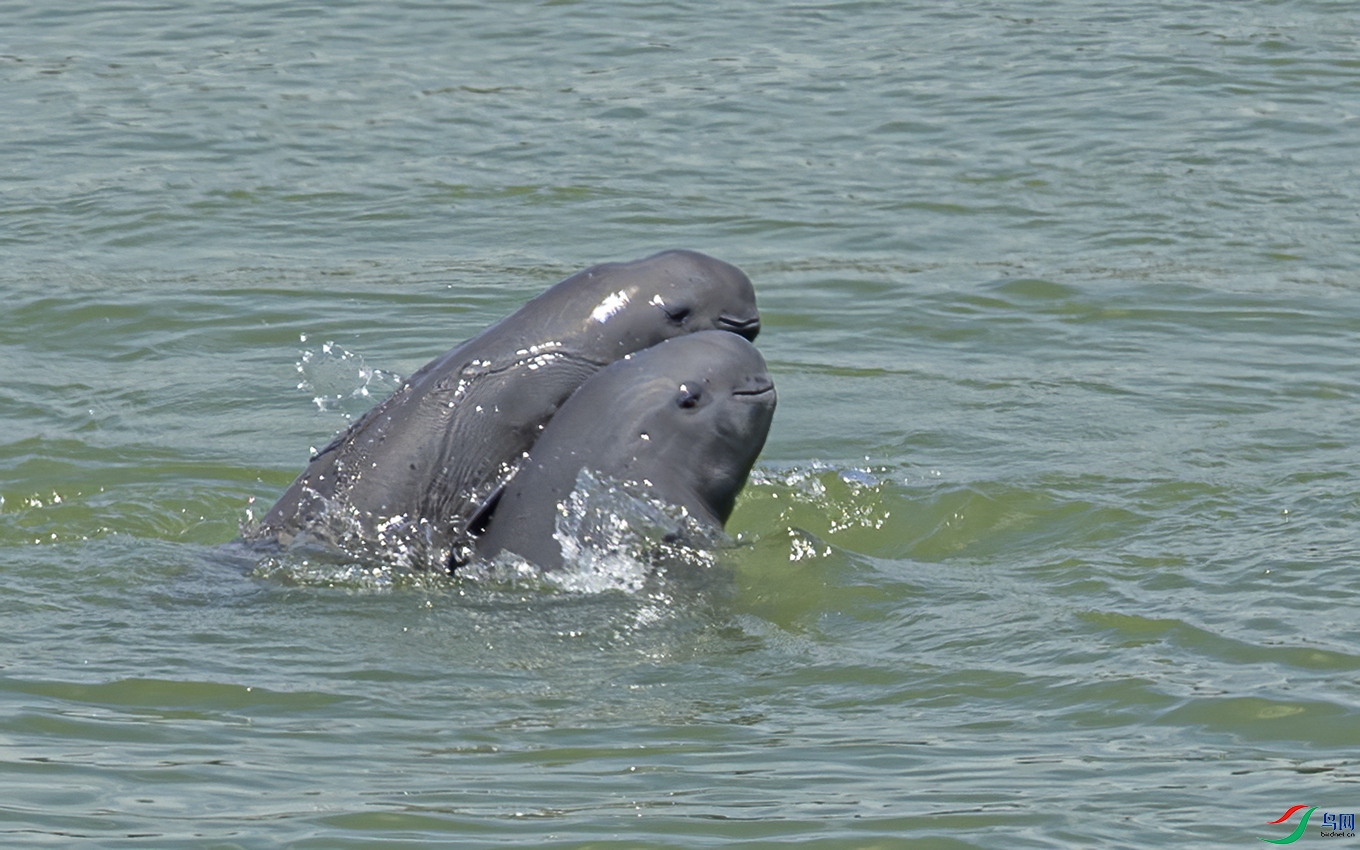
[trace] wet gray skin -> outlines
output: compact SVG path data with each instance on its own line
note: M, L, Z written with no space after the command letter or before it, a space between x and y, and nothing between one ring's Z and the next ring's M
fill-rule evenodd
M256 543L317 546L365 560L394 562L419 569L445 569L470 557L468 524L473 515L491 501L558 408L587 378L624 356L690 332L719 329L753 340L760 329L752 282L739 268L697 252L676 249L635 261L595 265L556 284L515 313L421 368L385 401L375 407L318 453L247 538Z
M701 523L722 528L767 437L776 404L774 387L761 354L748 341L729 333L702 332L670 340L612 364L583 384L558 411L503 494L477 546L477 556L489 559L506 550L544 569L557 569L563 565L561 546L554 536L559 507L571 493L583 468L685 510Z

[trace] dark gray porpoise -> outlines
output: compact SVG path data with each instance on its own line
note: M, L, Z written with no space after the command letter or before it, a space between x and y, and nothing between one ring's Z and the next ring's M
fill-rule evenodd
M510 551L545 569L560 568L563 554L554 534L559 506L571 493L583 468L618 482L640 484L644 493L685 509L699 521L719 528L725 523L765 441L776 405L776 394L764 360L752 344L734 334L707 331L675 338L616 362L584 383L557 412L504 492L484 534L477 541L477 555L490 559L502 551Z
M470 557L468 522L506 481L560 405L590 376L626 355L694 331L720 329L754 340L760 326L752 282L739 268L697 252L676 249L631 262L595 265L558 283L503 320L421 368L396 391L318 453L247 538L254 542L317 545L363 559L393 562L417 568L445 569Z

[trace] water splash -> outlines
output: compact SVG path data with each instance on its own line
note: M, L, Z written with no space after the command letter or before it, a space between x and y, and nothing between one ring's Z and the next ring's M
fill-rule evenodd
M686 509L657 500L633 485L617 482L583 469L570 496L560 504L554 532L563 553L564 570L548 574L548 579L564 589L588 594L614 589L637 593L645 589L652 578L680 568L709 569L715 564L714 550L732 544L727 535L690 515Z
M558 507L554 536L561 548L564 563L560 569L545 571L506 551L490 561L475 562L459 569L459 579L512 587L562 591L575 594L593 595L616 591L637 595L654 593L667 576L711 572L716 562L716 550L732 544L725 533L695 519L683 508L661 502L636 488L583 470L578 476L575 488Z
M328 340L318 348L304 349L295 365L299 378L297 389L310 395L312 403L322 412L337 411L347 420L351 420L400 387L403 380L397 373L369 366L361 355L349 351ZM303 333L299 339L305 343L308 337Z
M807 465L781 469L757 468L752 471L746 492L747 502L768 503L777 509L777 526L789 529L797 527L812 529L819 535L853 535L880 534L890 527L895 507L893 493L900 489L899 475L883 467L835 467L817 461ZM799 551L796 540L789 559L797 560L808 555Z
M276 582L285 586L340 588L367 591L390 591L395 583L394 569L389 565L371 565L355 563L341 563L329 561L322 557L296 557L286 554L267 556L258 560L254 567L247 573L252 577Z

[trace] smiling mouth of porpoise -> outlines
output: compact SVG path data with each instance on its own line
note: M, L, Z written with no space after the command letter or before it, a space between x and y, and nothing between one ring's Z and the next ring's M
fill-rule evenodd
M739 319L726 316L719 316L715 324L720 329L733 332L753 342L756 338L760 330L760 321L758 317L747 319Z
M766 377L761 379L755 379L754 386L746 388L741 388L733 390L732 394L735 396L751 398L759 397L774 392L774 386L772 381Z

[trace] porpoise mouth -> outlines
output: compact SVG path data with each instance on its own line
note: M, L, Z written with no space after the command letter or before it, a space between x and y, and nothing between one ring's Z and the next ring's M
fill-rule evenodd
M751 386L737 389L733 391L733 395L738 396L753 397L762 396L768 393L772 394L775 388L772 382L767 378L754 380Z
M760 321L759 317L748 319L737 319L725 316L719 316L715 322L716 328L733 332L751 341L755 341L760 329Z

